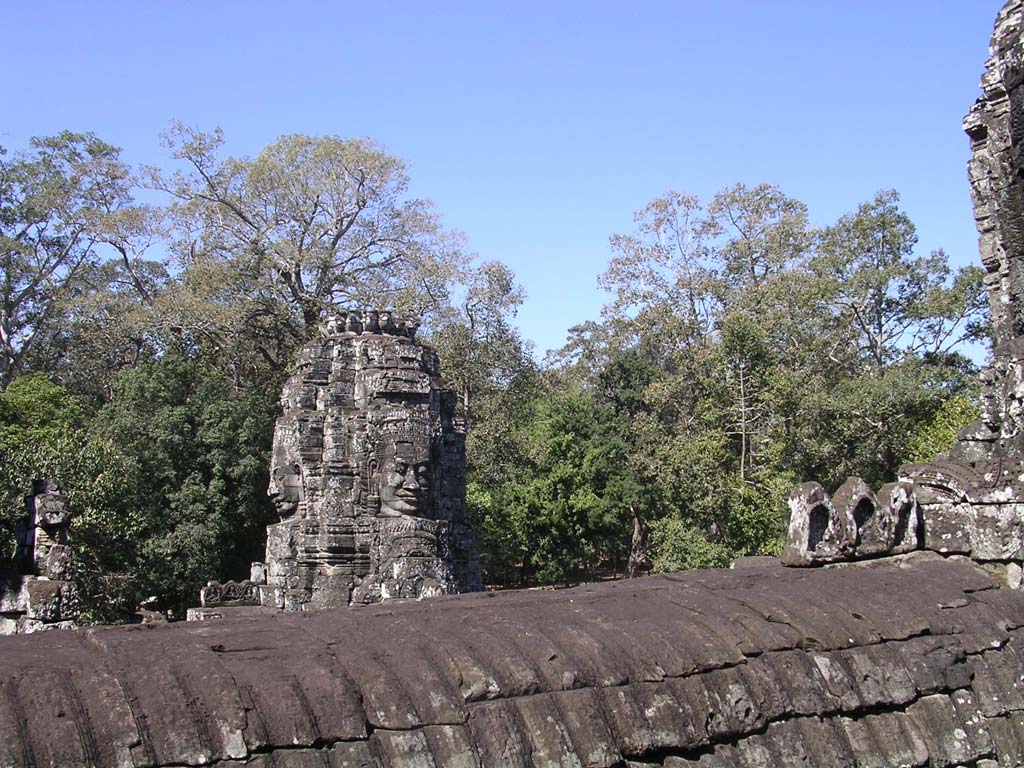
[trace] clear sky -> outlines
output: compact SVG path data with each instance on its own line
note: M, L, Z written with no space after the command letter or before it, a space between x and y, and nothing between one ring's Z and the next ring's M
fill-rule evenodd
M706 197L735 182L771 182L808 204L813 223L828 224L883 188L896 188L918 229L922 252L942 246L957 264L978 260L965 168L969 148L959 122L976 97L991 28L1002 0L704 0L589 2L515 0L460 2L170 2L60 2L0 0L0 45L5 53L0 145L20 149L29 137L68 129L92 132L122 148L132 163L165 164L157 136L174 118L203 129L224 128L230 154L253 154L284 133L373 137L408 163L414 195L432 198L448 226L466 232L471 250L511 265L529 295L517 321L539 352L562 345L568 326L597 317L604 300L595 282L610 258L608 235L631 230L633 212L669 188Z

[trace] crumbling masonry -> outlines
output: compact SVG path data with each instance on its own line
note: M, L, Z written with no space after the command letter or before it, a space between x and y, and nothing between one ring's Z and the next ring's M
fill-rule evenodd
M78 616L79 600L70 548L67 544L67 533L71 518L71 509L56 483L48 480L38 480L33 483L32 492L25 500L27 513L18 523L16 532L18 548L13 572L0 573L0 635L33 633L50 629L69 629L75 627Z

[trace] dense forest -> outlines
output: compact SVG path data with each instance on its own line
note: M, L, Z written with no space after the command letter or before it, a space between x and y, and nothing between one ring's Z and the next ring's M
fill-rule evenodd
M610 574L722 565L737 555L773 553L779 546L789 488L812 477L832 488L853 473L876 485L893 478L900 464L945 450L959 426L975 417L976 368L962 350L988 336L981 268L951 269L945 253L918 254L915 230L893 191L882 191L828 227L811 226L806 206L772 185L731 186L707 201L670 191L636 213L633 232L610 234L611 258L599 281L609 298L600 320L574 326L564 347L540 362L513 322L525 294L506 265L472 256L428 201L410 198L404 164L368 140L285 135L253 157L230 157L220 132L203 133L176 123L165 136L166 168L130 168L116 148L89 134L64 133L0 154L0 558L13 555L13 527L32 477L57 478L76 511L72 532L88 621L120 621L146 597L179 614L209 578L245 576L249 561L262 559L264 527L277 518L266 495L268 460L279 391L296 352L332 307L386 307L423 316L422 336L437 348L469 424L467 499L490 585L558 584Z

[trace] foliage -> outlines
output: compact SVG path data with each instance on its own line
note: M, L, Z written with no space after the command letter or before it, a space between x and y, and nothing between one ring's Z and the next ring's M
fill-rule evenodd
M129 169L119 159L119 150L88 133L78 134L67 131L54 136L32 138L30 151L16 153L8 160L0 147L0 325L0 385L5 385L26 368L26 357L46 332L60 325L62 300L81 273L98 262L97 247L111 227L110 217L131 205Z
M249 562L261 559L265 525L276 519L266 494L269 451L273 428L275 392L234 393L221 374L196 361L172 354L122 373L115 382L115 399L98 414L93 429L140 464L137 493L144 500L138 514L142 524L130 565L142 594L157 596L159 605L181 610L194 602L199 587L209 579L245 575Z
M931 420L921 425L918 430L911 438L907 447L907 462L922 462L932 460L935 456L948 452L952 446L960 429L970 424L980 417L981 411L977 403L962 395L955 395L944 402L935 412Z
M312 336L324 314L333 307L381 307L430 316L446 305L451 284L464 264L459 234L444 229L428 201L406 197L409 181L403 163L369 140L295 135L282 136L254 157L220 157L224 138L219 130L207 134L175 122L163 138L180 168L171 174L151 168L151 183L171 196L170 214L175 224L175 251L184 274L175 296L176 324L187 338L208 350L230 346L249 355L241 361L246 368L287 366L297 346Z
M72 508L73 518L70 543L75 551L85 618L115 620L134 605L118 577L143 531L138 496L139 467L131 457L117 450L111 442L87 433L81 408L67 392L38 373L15 379L0 396L0 485L2 489L2 541L6 556L13 554L13 523L25 513L24 498L34 479L57 479Z
M527 376L533 367L528 345L510 323L525 295L510 269L500 262L489 261L469 271L464 278L464 295L457 309L450 309L438 319L432 341L438 350L446 373L461 397L463 416L472 434L474 407L479 405L486 409L490 401Z
M916 230L908 216L898 208L899 196L888 189L820 233L818 249L809 269L824 282L832 323L832 356L844 356L860 365L866 374L873 374L907 354L942 355L962 341L980 339L985 329L980 320L985 308L981 267L963 268L953 279L944 252L936 251L927 256L915 256Z
M942 251L923 257L915 255L916 232L892 191L883 191L832 226L816 231L808 225L805 207L769 185L735 186L719 193L705 206L697 197L671 192L637 212L635 233L611 236L614 256L600 283L612 293L601 322L575 328L565 349L549 358L565 381L578 383L608 419L597 440L622 446L619 463L646 495L621 494L619 501L650 527L649 557L657 569L692 563L722 562L729 557L778 551L787 492L798 481L814 478L834 488L853 473L876 486L894 478L899 465L912 457L910 439L933 421L945 401L970 392L975 370L955 349L962 341L979 339L985 329L985 303L980 271L972 267L952 272ZM622 515L602 539L620 552L630 537L629 518ZM603 502L612 498L610 485L597 492Z
M4 535L0 558L13 556L13 534L15 521L25 513L23 499L33 479L45 477L45 471L61 468L53 466L54 460L64 453L60 450L79 429L83 416L76 402L59 387L53 384L42 374L32 374L14 380L0 395L0 467L3 474L2 525Z
M986 336L986 305L980 268L952 269L944 252L916 253L917 233L894 191L882 191L828 227L812 227L805 205L772 185L734 185L705 200L675 191L659 196L636 213L634 231L611 235L612 258L598 282L610 295L600 320L574 326L564 347L539 366L513 322L525 294L507 265L465 256L460 234L445 228L429 201L411 198L404 163L370 140L284 135L249 158L227 154L223 135L174 124L164 138L174 166L142 173L166 205L139 202L138 177L112 146L85 132L33 139L28 150L0 156L0 427L0 555L11 555L13 526L32 478L56 478L73 503L73 538L89 620L118 620L151 594L160 606L180 613L206 579L243 576L249 562L262 556L265 525L275 518L265 494L276 399L295 354L331 308L375 305L424 315L423 337L435 346L461 402L468 435L467 500L488 581L499 584L562 583L614 573L725 565L732 557L778 551L788 489L809 478L834 487L853 474L876 486L894 478L900 464L948 450L958 428L976 416L974 366L958 350Z
M667 572L690 569L724 567L728 566L732 558L732 552L724 545L711 541L697 529L688 526L679 518L670 517L655 521L652 525L651 540L652 547L656 553L653 566L655 572Z

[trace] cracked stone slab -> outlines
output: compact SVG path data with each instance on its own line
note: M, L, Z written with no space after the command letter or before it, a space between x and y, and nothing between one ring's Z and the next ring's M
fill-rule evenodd
M971 561L907 557L888 563L825 569L755 568L686 573L565 590L440 597L429 601L395 601L371 607L143 627L125 627L0 638L0 766L122 766L304 765L414 766L571 765L605 768L624 764L679 765L748 764L769 755L777 761L808 754L811 766L843 764L855 744L878 743L887 732L899 743L883 755L919 756L924 743L931 765L985 759L1014 738L1004 725L1017 715L1017 697L994 701L994 690L1024 675L1020 629L1007 628L1007 617L1024 611L1024 594L993 586ZM729 619L729 605L745 618L742 633ZM758 636L770 641L770 648L746 655ZM800 631L778 631L783 614ZM979 640L1002 638L995 646Z

